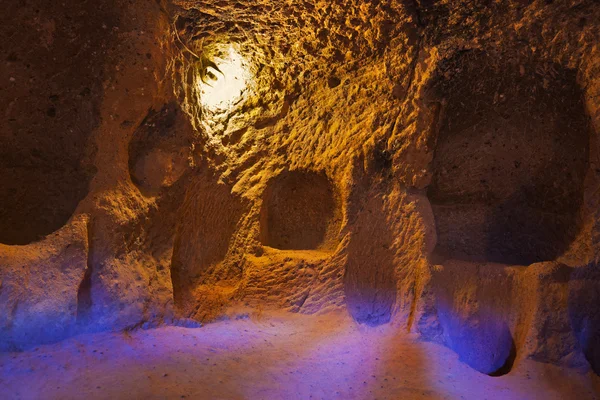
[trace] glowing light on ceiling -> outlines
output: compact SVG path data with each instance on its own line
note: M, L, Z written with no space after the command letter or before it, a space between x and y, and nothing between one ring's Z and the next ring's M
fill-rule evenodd
M216 67L211 66L207 66L203 77L199 80L199 87L201 94L201 102L204 107L213 112L226 111L239 102L243 97L251 77L248 68L248 64L241 54L231 46L221 53L223 54L220 58L216 58L212 61Z

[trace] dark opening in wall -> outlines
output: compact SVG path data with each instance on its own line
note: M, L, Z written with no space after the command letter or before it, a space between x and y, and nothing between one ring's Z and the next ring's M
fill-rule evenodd
M436 252L446 257L475 261L486 261L526 265L536 262L554 259L565 251L578 231L579 211L582 202L584 177L588 166L589 126L580 90L575 79L575 73L552 64L513 64L500 63L481 52L466 52L442 66L441 78L434 86L437 94L446 100L433 161L433 179L428 191L436 221L438 240Z
M336 204L334 190L331 183L325 175L313 172L291 171L283 173L271 181L265 193L261 215L261 231L260 236L262 244L279 249L301 249L305 250L330 248L333 244L332 238L335 234L335 229L339 224L339 220L336 215Z
M15 166L6 168L0 167L0 178L2 182L2 188L0 192L0 243L11 245L24 245L40 240L64 226L73 214L79 203L88 194L88 184L94 171L66 169L62 170L53 168Z
M108 57L118 35L117 31L110 28L119 26L119 15L114 1L97 2L93 15L89 13L89 5L84 2L68 4L35 1L31 2L3 2L3 16L8 17L0 25L0 46L2 50L2 73L4 77L0 94L0 103L4 112L0 130L0 244L22 245L37 241L64 226L74 213L80 201L86 197L90 181L95 173L94 160L95 144L91 136L100 123L100 107L104 98L103 85L109 78L114 64ZM33 17L41 23L39 30L19 21L29 21Z

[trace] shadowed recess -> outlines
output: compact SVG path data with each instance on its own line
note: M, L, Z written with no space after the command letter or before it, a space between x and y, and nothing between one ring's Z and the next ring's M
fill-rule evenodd
M0 76L1 106L3 117L0 130L0 244L22 245L37 241L63 227L72 216L79 203L88 193L88 186L96 171L93 161L95 149L89 138L100 123L100 104L104 89L101 82L108 76L104 63L107 48L113 44L115 39L113 32L102 29L102 24L86 23L85 19L71 17L75 15L86 15L86 4L53 4L49 2L25 3L10 1L3 4L3 14L8 18L0 24L1 50L3 67ZM114 2L108 0L99 3L94 11L94 19L109 25L118 25L119 18ZM14 23L20 19L28 23Z
M151 109L135 132L129 145L129 160L128 165L131 179L142 190L149 192L173 185L185 172L188 162L191 127L176 103L172 102L165 105L158 111Z
M336 205L334 191L331 183L325 175L313 172L292 171L283 173L271 181L265 193L261 213L261 232L260 236L262 244L279 249L286 249L309 250L329 247L331 244L329 235L334 233L332 228L336 227Z
M442 119L433 162L433 179L428 191L435 215L438 238L436 253L453 258L475 261L487 261L527 265L535 262L551 260L562 254L572 241L579 228L579 211L583 196L583 181L588 164L589 142L589 127L581 92L575 80L575 73L552 64L534 63L524 66L502 63L483 53L467 51L442 65L442 77L434 87L447 102Z

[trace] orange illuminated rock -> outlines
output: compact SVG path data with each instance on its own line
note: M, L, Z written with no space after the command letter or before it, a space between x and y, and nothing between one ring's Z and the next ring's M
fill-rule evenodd
M315 1L311 2L162 0L158 2L106 0L49 6L41 0L6 4L0 16L0 109L4 118L0 126L0 331L2 348L26 347L84 332L147 327L189 318L207 323L245 310L307 313L346 312L367 331L382 323L446 345L471 367L493 376L507 373L525 359L599 371L598 277L600 182L598 135L600 131L600 6L595 1Z

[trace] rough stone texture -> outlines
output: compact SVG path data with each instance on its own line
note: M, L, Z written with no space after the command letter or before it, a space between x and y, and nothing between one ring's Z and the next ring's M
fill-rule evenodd
M62 227L74 213L80 200L87 196L89 183L95 171L93 156L96 147L90 140L91 135L101 122L99 110L104 94L103 80L106 75L105 59L117 37L117 32L111 28L119 26L120 13L107 2L100 3L91 16L90 5L82 4L71 5L41 1L31 2L25 5L18 1L9 1L4 4L0 25L2 64L0 75L2 99L3 120L0 129L0 168L3 188L0 192L0 244L27 244L38 240ZM85 23L92 18L96 18L97 23Z
M338 209L334 191L326 176L298 171L294 171L286 174L280 174L271 182L265 191L261 213L261 244L283 250L291 249L304 250L331 247L331 238L336 236L339 225Z
M240 256L232 256L232 264L222 265L227 255L235 252L235 247L230 245L244 209L240 199L231 194L231 186L218 182L216 177L211 172L204 172L195 178L193 183L188 187L186 197L181 207L173 253L171 268L175 302L187 312L196 310L214 317L215 313L214 308L220 309L213 301L222 302L222 296L235 290L235 283L239 282L241 271L236 264ZM194 300L194 295L211 304L206 307L197 307ZM197 294L207 288L214 289L211 293ZM216 281L220 281L220 286L214 287Z
M556 65L530 62L530 68L537 68L528 74L523 65L511 65L476 52L467 52L452 59L444 66L442 82L434 84L447 103L440 124L433 164L433 178L427 194L433 206L438 234L437 252L456 258L527 265L535 262L553 260L568 248L579 228L579 211L583 198L582 194L589 150L589 127L582 96L572 71L565 71Z
M39 310L35 301L22 302L12 319L55 322L54 314L69 319L62 332L46 337L25 336L15 347L56 339L79 331L123 329L189 317L206 322L247 308L316 313L345 308L357 322L375 326L386 322L448 345L476 370L493 375L504 373L525 358L598 370L598 285L600 184L597 135L600 129L600 5L594 1L361 1L224 1L123 2L116 0L51 7L41 0L32 0L22 7L10 0L2 19L4 65L0 73L0 98L5 120L0 131L0 181L6 190L0 191L0 310L7 310L21 294L24 277L13 272L25 260L46 260L44 274L62 271L64 258L49 258L57 236L64 240L86 220L85 240L73 237L71 247L82 250L87 267L68 274L52 294L53 315ZM224 111L206 108L202 85L223 78L212 66L231 48L241 54L252 78L242 96ZM4 325L2 336L14 337L32 326ZM35 292L37 276L27 284Z
M2 276L0 282L0 303L4 307L0 317L0 350L4 351L27 346L38 343L47 343L66 338L76 332L78 315L79 288L86 272L88 259L88 230L86 217L78 217L68 226L62 228L57 232L34 244L24 247L0 245L0 265L2 265Z
M131 179L139 188L147 193L157 193L160 189L171 186L179 180L186 171L190 154L190 147L193 142L188 119L182 116L177 104L173 102L165 105L158 111L150 109L147 116L136 130L129 144L129 167Z
M496 264L477 264L460 261L453 261L437 268L433 277L433 283L436 288L437 314L442 328L445 342L460 355L461 359L482 373L495 374L509 371L514 360L515 344L510 328L511 309L514 305L515 293L512 292L514 277L516 271Z
M349 312L357 321L371 325L377 325L390 321L396 297L396 278L394 262L394 237L392 233L394 229L394 216L400 214L397 209L400 199L392 193L381 193L381 187L378 185L367 189L361 188L365 193L360 200L361 209L350 223L353 233L347 248L348 258L344 282L345 293Z
M568 296L568 314L571 324L571 328L577 339L579 347L595 372L600 376L600 314L598 306L598 302L600 299L600 274L596 265L591 265L574 271L568 284L569 289Z
M174 211L184 189L170 182L166 191L142 195L129 178L128 157L129 145L150 110L158 112L172 103L172 86L165 78L170 49L169 18L157 3L107 1L54 5L45 1L19 2L9 0L1 28L6 32L0 44L9 58L1 61L8 67L1 69L2 93L0 100L6 113L0 133L2 153L0 179L7 190L0 193L2 243L26 245L22 247L5 247L1 249L0 277L3 283L2 298L12 299L21 291L9 266L21 263L22 254L46 253L45 247L53 231L74 230L78 220L85 217L88 221L85 258L89 267L76 283L75 312L78 323L75 328L68 324L61 335L47 334L19 341L20 345L58 339L62 336L88 330L119 329L171 316L172 288L169 274L173 237ZM66 283L64 288L48 292L64 309L55 313L70 313L72 305L65 303L61 296L69 291ZM56 262L48 262L44 267L49 273L63 269L58 257ZM16 317L20 320L32 312L20 307ZM178 132L180 144L192 133ZM10 310L10 303L2 303L2 310ZM43 312L39 314L42 320L49 321Z

